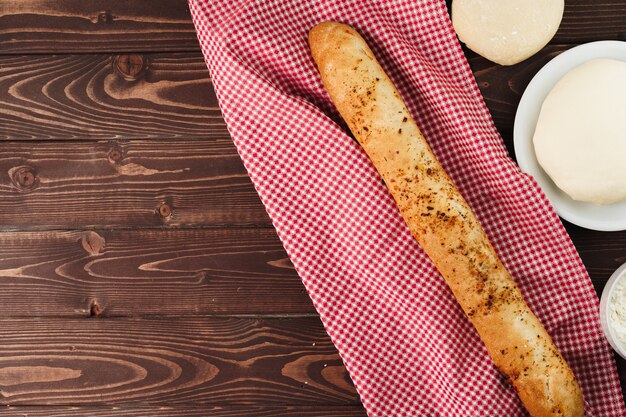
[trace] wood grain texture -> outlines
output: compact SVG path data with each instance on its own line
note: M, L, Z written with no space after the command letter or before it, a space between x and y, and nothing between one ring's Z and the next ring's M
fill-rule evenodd
M168 405L182 404L233 405L270 404L275 405L358 404L358 397L335 349L325 332L318 318L280 319L195 318L177 319L170 318L162 320L152 319L98 320L0 320L0 404L16 405L134 403Z
M0 0L0 53L45 53L149 51L195 51L199 48L186 0L163 0L152 2L150 8L138 0L109 0L104 4L95 0L22 0L18 1ZM567 0L563 20L553 43L579 43L603 39L622 39L626 33L626 5L620 0Z
M614 356L616 361L618 376L619 376L622 393L625 401L626 401L626 360L622 358L616 353L614 351Z
M97 314L105 316L223 314L316 314L298 276L272 229L199 229L195 230L151 230L10 232L0 233L0 247L3 255L0 259L0 316L86 316L94 313L91 308L97 304ZM611 273L626 260L626 232L603 233L589 231L566 223L568 230L589 272L596 290L600 292Z
M620 266L626 262L626 231L612 232L603 232L588 230L564 221L565 226L590 276L599 296L604 286L614 271Z
M111 316L220 314L315 314L306 291L273 230L269 229L211 229L207 230L161 230L10 232L0 233L0 288L0 316L66 316L83 317L91 315Z
M329 406L224 406L219 407L213 406L181 406L177 407L165 406L141 406L124 405L112 407L100 406L71 407L67 406L8 406L0 410L0 415L8 417L71 417L75 416L104 417L122 416L127 417L367 417L363 407L359 405Z
M0 148L0 230L62 228L190 227L236 225L272 226L270 221L253 187L230 138L197 141L111 141L66 143L42 142L4 142ZM159 209L165 203L170 211L162 213ZM30 181L27 172L32 174Z
M174 54L116 55L66 55L0 56L0 139L14 140L67 139L192 138L229 138L201 53L178 53Z
M577 44L599 40L622 40L626 39L626 3L621 0L566 0L563 19L558 31L552 41L552 43L575 43Z
M137 81L125 79L113 65L116 56L101 55L33 56L0 56L0 138L13 140L66 139L125 139L158 138L204 139L209 138L225 139L229 137L225 124L221 116L202 56L198 54L153 54L143 56L149 66ZM537 71L551 59L573 45L550 45L523 63L508 67L499 66L466 49L468 60L498 129L506 136L512 131L514 116L521 94Z
M151 1L148 8L143 0L108 0L104 2L96 0L0 0L0 54L30 53L114 51L179 51L200 50L186 0L167 0Z

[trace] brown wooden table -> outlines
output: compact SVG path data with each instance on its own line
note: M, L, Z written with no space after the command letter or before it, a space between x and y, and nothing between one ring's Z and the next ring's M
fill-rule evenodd
M84 415L113 416L269 416L352 417L365 415L352 385L270 223L231 142L220 113L184 0L141 1L137 0L0 0L0 251L0 402L2 415L57 416ZM527 62L509 68L496 65L468 52L468 58L496 123L511 152L513 117L521 94L535 72L551 58L574 45L599 39L626 39L626 4L621 0L568 0L562 26L551 44ZM599 292L613 270L626 260L626 232L606 233L590 231L565 224ZM619 372L626 377L624 361Z

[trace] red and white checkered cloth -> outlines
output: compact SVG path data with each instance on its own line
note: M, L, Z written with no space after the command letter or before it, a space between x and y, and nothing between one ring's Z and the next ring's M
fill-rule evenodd
M369 416L522 416L526 413L511 387L500 378L479 338L436 269L411 236L394 203L364 152L347 134L322 85L306 44L309 28L327 19L348 23L360 31L396 85L437 156L476 213L501 258L580 380L586 400L588 417L626 416L613 356L600 329L597 296L576 251L553 209L533 180L521 172L509 157L487 110L453 30L443 0L190 0L191 11L225 119L247 170L292 261L300 275L357 388Z

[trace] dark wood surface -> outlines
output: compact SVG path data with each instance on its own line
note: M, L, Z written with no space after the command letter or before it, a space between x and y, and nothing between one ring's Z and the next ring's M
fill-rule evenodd
M129 230L9 232L0 233L0 282L4 285L0 295L0 317L24 317L46 315L74 317L89 317L92 306L96 304L102 316L187 315L316 315L313 306L274 231L270 228L242 229L221 229Z
M180 227L251 226L267 227L271 224L230 139L211 138L206 140L133 140L84 141L76 142L3 142L0 151L0 229L8 230L41 229ZM164 203L170 208L164 215L159 209ZM24 181L24 172L32 174L32 181Z
M358 398L335 349L317 318L272 319L220 317L201 317L185 318L165 317L157 319L136 318L114 319L0 319L0 384L2 388L0 404L21 405L136 403L155 405L171 405L192 403L198 405L290 404L295 405L358 405Z
M147 3L136 0L0 0L0 301L0 416L250 416L365 417L339 356L329 340L298 277L280 243L229 138L184 0L160 0ZM579 43L607 39L626 40L626 4L621 0L566 0L565 17L552 43L528 61L504 68L467 51L468 59L499 131L511 153L513 120L519 99L530 79L551 58ZM626 232L601 233L565 224L599 292L612 272L626 260ZM621 376L626 383L626 363L618 361Z
M26 417L63 417L67 416L94 417L243 417L367 417L361 405L325 406L313 405L315 406L157 406L91 406L87 407L75 406L8 406L1 412L3 416Z
M228 134L215 98L202 55L198 53L123 54L103 55L0 55L0 105L3 109L1 139L24 140L166 138L186 139L203 138L227 138Z
M26 0L3 0L0 4L0 53L9 54L41 54L77 52L90 54L94 52L149 51L179 51L200 50L186 1L180 0L155 0L148 3L137 0Z

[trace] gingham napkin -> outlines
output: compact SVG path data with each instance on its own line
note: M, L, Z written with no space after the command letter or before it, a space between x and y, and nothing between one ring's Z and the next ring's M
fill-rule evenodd
M576 251L553 209L533 180L521 172L509 157L495 128L451 26L444 0L190 0L191 11L225 119L242 159L284 245L343 360L370 416L526 416L518 397L493 366L482 343L435 268L408 231L394 203L364 152L347 134L322 85L306 44L309 29L320 21L338 20L359 29L396 85L437 156L476 213L495 248L575 373L583 388L589 416L626 416L612 354L599 327L597 295Z

